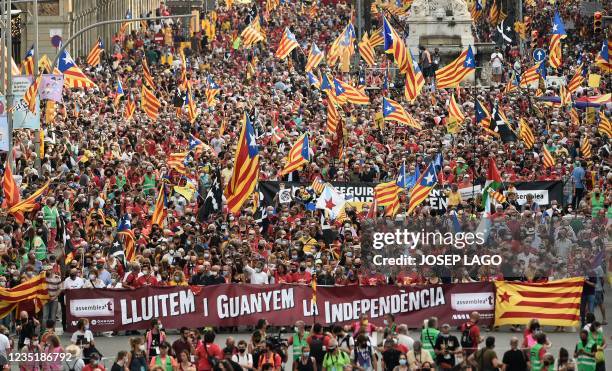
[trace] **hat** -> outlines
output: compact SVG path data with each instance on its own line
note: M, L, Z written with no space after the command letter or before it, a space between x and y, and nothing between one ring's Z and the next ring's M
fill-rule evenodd
M460 157L455 161L458 163L466 163L465 159L464 159L461 157Z

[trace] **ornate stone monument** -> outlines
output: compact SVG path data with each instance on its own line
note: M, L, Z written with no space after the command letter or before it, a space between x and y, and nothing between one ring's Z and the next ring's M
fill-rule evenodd
M467 8L466 0L415 0L412 5L410 14L407 19L409 27L409 36L407 40L408 47L414 51L422 44L432 50L437 47L444 58L454 58L469 45L474 46L474 39L471 29L472 23L471 16ZM473 52L477 53L474 47Z

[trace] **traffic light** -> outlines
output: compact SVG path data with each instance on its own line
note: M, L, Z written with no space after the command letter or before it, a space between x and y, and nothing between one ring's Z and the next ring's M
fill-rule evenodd
M597 33L601 32L602 30L602 23L603 17L602 12L598 11L596 13L595 11L593 16L594 20L594 32Z

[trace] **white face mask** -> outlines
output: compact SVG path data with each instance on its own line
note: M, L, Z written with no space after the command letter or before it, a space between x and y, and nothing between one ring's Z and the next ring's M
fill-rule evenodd
M145 345L144 344L140 344L142 345L139 345L139 349L142 351L146 350L145 349Z

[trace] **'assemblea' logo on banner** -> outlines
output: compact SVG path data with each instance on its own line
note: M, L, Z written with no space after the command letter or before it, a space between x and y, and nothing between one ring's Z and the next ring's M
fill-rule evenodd
M70 311L73 316L78 317L83 317L110 316L114 316L114 304L112 298L102 298L100 299L78 299L70 301Z

